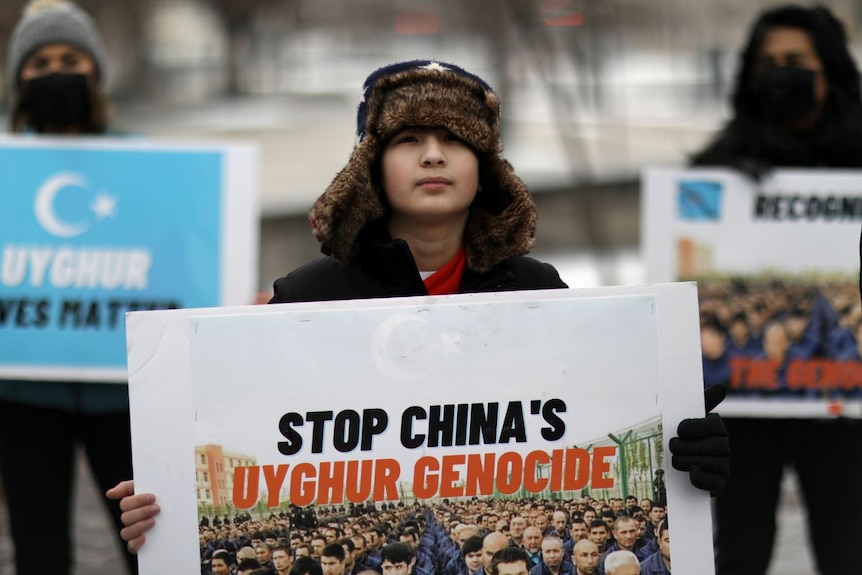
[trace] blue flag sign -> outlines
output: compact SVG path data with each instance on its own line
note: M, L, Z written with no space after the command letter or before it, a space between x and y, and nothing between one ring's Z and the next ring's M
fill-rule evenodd
M101 372L113 381L126 371L125 315L127 311L218 306L224 303L222 279L224 275L222 251L225 153L216 149L166 149L122 146L22 145L0 145L0 165L4 166L0 192L0 376L43 377L52 375L60 379L89 379Z
M703 181L683 180L678 183L677 203L679 218L683 220L717 221L721 219L722 184L716 181Z

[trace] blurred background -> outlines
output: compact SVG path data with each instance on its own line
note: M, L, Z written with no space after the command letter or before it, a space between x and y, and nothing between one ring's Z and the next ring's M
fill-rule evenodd
M149 138L183 142L253 142L260 150L261 239L258 286L267 291L273 280L319 254L305 217L310 205L347 161L354 142L355 114L363 78L375 68L396 61L422 57L450 61L482 76L496 89L503 103L505 154L534 193L540 216L535 255L556 265L571 287L642 282L646 274L639 253L639 173L647 165L683 166L729 117L728 97L742 43L755 16L766 7L785 3L765 0L122 0L76 0L96 20L110 53L109 85L117 128ZM90 477L81 469L79 479L85 486L77 501L78 573L105 574L119 570L119 560ZM789 475L781 506L779 541L770 574L801 575L812 571L797 492ZM845 21L859 62L862 42L856 33L862 23L862 1L834 0L823 2ZM1 0L0 5L0 67L5 66L7 40L27 0ZM0 496L0 574L11 573L11 550ZM0 87L0 122L8 123L9 92Z
M487 80L502 98L504 152L535 195L540 217L535 254L556 265L571 286L641 282L645 276L638 252L639 224L638 178L642 166L683 164L721 125L729 113L727 99L742 42L757 12L782 2L749 0L128 0L82 0L78 3L95 18L110 52L109 86L117 127L146 137L178 141L239 141L256 143L261 153L261 240L258 286L267 290L275 278L319 255L305 216L309 206L346 162L354 142L355 114L363 78L378 66L415 57L455 62ZM3 0L0 7L0 66L5 64L6 43L26 0ZM862 24L862 4L856 0L825 1L845 21L859 55L862 45L853 32ZM0 121L7 122L9 102L5 84L0 97Z

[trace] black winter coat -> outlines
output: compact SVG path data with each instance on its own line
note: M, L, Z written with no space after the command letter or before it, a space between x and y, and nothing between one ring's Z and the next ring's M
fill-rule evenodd
M331 257L320 258L301 267L275 282L272 303L326 301L428 295L406 241L396 239L383 241L373 240L365 242L358 258L352 262L343 262ZM459 293L466 293L567 288L553 266L525 256L506 259L483 274L467 268L462 279Z

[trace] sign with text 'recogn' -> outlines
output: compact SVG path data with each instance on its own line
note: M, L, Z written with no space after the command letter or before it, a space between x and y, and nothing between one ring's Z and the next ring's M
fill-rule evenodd
M862 172L819 170L776 170L758 182L734 171L650 169L643 174L643 242L648 281L697 280L700 304L702 356L705 383L728 382L731 396L721 405L721 414L739 416L809 417L862 416L862 310L859 291L859 240L862 227Z

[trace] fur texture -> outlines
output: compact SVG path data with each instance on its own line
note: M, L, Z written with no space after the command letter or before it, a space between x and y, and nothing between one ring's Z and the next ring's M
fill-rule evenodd
M500 101L491 89L459 68L444 64L418 62L391 66L393 73L384 68L372 74L360 112L360 140L349 161L314 205L310 217L315 235L326 251L341 261L353 261L359 252L358 236L368 224L385 217L389 210L379 182L379 166L380 154L388 139L405 127L444 127L469 144L479 157L481 190L473 204L465 233L465 242L469 268L482 272L507 259L528 253L532 246L537 217L535 208L525 184L516 176L512 167L502 156L500 137Z

